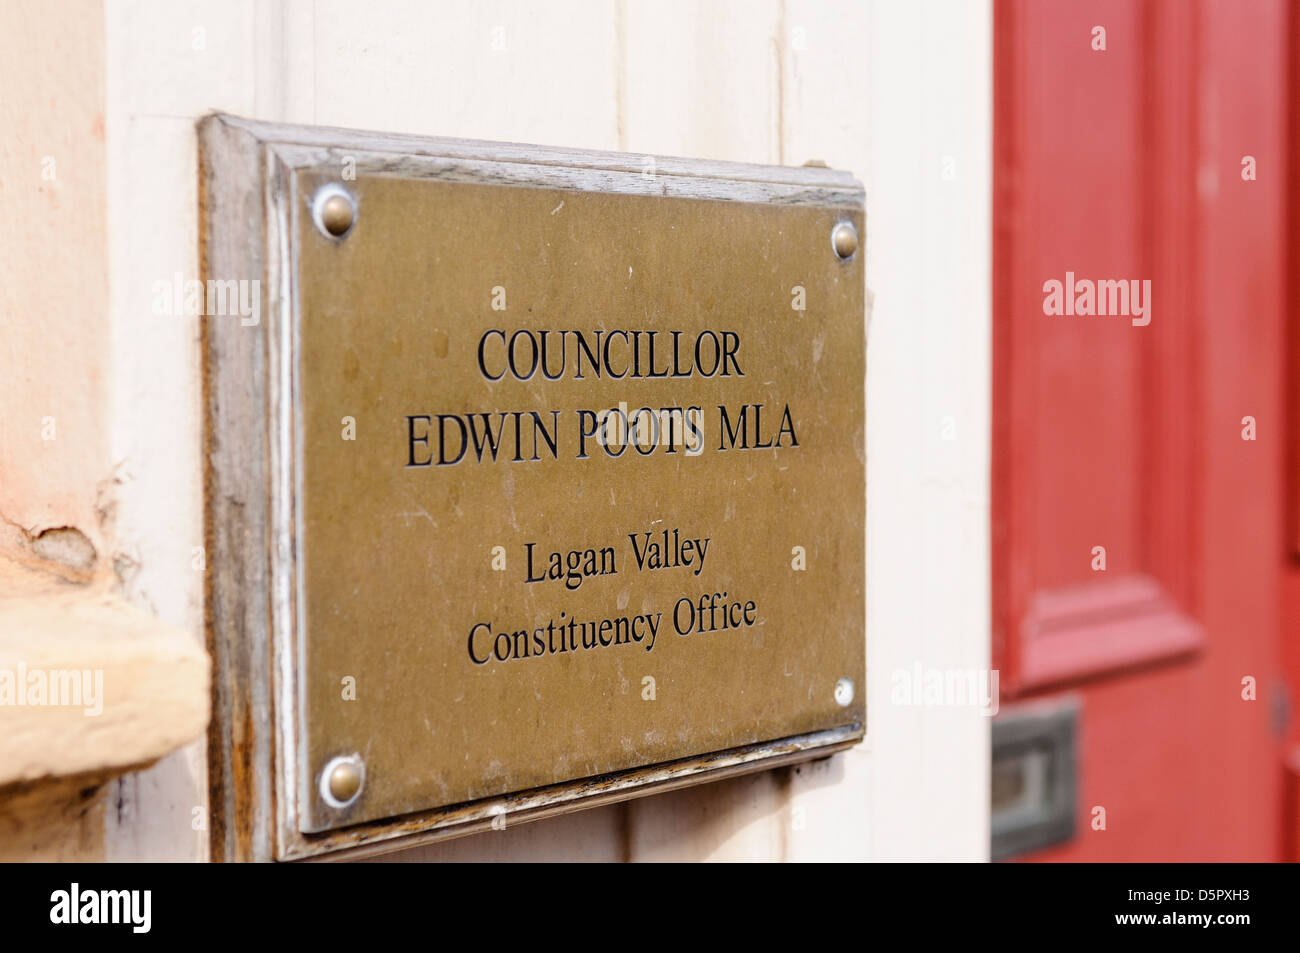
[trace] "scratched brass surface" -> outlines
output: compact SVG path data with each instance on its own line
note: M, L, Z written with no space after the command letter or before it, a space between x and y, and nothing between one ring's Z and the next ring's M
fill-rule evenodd
M831 246L832 227L845 217L863 229L862 214L829 208L590 193L366 175L345 184L358 199L356 222L343 240L327 238L314 225L306 204L323 177L298 173L296 391L298 475L302 830L320 830L864 721L864 299L862 254L842 263ZM662 370L676 329L683 358L703 330L736 333L730 376L611 380L631 352L617 337L600 380L582 353L583 380L574 379L576 338L569 335L563 379L487 380L477 364L480 339L489 330L575 331L658 330L655 370ZM629 409L700 406L701 453L689 456L681 443L611 458L591 436L579 460L580 409L602 412L625 402ZM478 461L472 444L459 463L438 466L438 414L473 415L478 431L520 410L523 462L515 462L514 417L505 418L500 462ZM612 547L615 573L527 583L530 541L535 576L553 553ZM354 804L335 810L319 794L320 772L332 757L355 753L365 761L364 787ZM672 614L714 592L741 606L739 627L679 635ZM721 404L733 429L742 405L762 405L758 434L749 410L750 445L775 439L787 404L797 448L786 433L776 449L722 449ZM707 537L703 567L694 543L692 566L639 570L630 536L672 545ZM600 620L639 617L640 641L601 645ZM496 634L523 631L526 659L490 657ZM597 623L595 648L567 649L570 620ZM531 411L537 411L557 444L556 459L540 434L535 462ZM565 624L565 651L544 627L540 654L533 631L553 621ZM504 347L489 337L487 371L502 370ZM840 678L853 679L855 697L844 707L834 696ZM447 420L447 458L455 456L459 426ZM806 311L792 310L794 286L805 288ZM794 547L804 547L806 570L794 570ZM652 648L645 619L661 613ZM504 288L504 310L493 310L494 288ZM355 420L355 440L343 439L346 417Z

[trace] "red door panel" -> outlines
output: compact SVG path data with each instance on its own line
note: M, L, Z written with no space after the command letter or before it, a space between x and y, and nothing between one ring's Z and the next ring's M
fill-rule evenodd
M1280 1L1052 3L1000 0L995 7L994 354L994 657L1007 703L1072 693L1080 699L1076 834L1070 843L1036 854L1040 860L1272 859L1283 852L1283 752L1275 702L1283 690L1281 603L1289 536L1284 476L1287 456L1284 285L1288 5ZM1151 289L1140 310L1108 284L1107 315L1051 313L1050 282L1075 282L1081 311L1110 281ZM1258 178L1242 180L1242 158L1254 156ZM1245 416L1256 418L1257 440L1241 439ZM1256 700L1241 698L1245 677L1256 680ZM1105 809L1105 830L1094 830L1095 808Z

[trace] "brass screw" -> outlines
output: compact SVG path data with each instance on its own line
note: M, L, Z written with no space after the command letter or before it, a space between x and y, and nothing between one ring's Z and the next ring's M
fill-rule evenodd
M326 766L321 778L321 792L323 799L333 807L340 808L348 806L359 794L364 782L364 765L357 755L334 758Z
M858 235L855 227L851 222L843 221L836 224L833 229L831 238L834 251L841 260L847 261L854 256L858 248Z
M354 223L356 215L356 210L353 198L338 185L327 185L318 192L313 203L313 214L318 227L332 237L340 238L347 234Z

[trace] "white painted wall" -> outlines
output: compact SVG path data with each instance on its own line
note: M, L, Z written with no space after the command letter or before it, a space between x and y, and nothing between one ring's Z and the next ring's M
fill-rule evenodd
M981 669L988 666L991 39L990 0L898 0L894 2L570 0L561 3L310 0L107 0L107 109L114 458L119 464L117 547L129 597L202 638L202 577L192 567L192 548L202 544L201 423L198 327L186 319L151 315L152 282L198 272L195 119L213 108L260 119L792 165L816 158L855 172L867 186L867 276L875 298L868 357L868 742L850 753L802 768L768 773L406 852L399 859L983 859L987 856L988 722L975 709L913 708L890 704L891 672L913 666ZM192 829L193 812L207 803L203 752L191 749L119 784L107 811L109 858L205 858L205 835ZM956 439L942 438L946 415Z

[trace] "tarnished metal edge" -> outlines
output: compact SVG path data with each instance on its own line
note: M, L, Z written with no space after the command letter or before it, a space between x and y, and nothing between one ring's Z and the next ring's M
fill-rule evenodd
M726 750L525 791L315 835L298 835L283 842L280 860L349 860L442 841L478 832L499 830L563 813L605 805L672 790L707 780L719 780L827 756L851 747L865 737L862 725L850 725Z
M302 586L297 547L302 532L296 500L300 498L301 468L296 437L301 431L298 371L293 356L297 350L297 312L293 291L298 272L294 235L297 192L295 175L272 150L265 150L268 181L268 233L275 238L277 252L268 263L268 275L279 296L269 315L276 323L267 337L272 341L274 381L269 393L269 412L275 430L271 508L274 549L272 584L274 588L273 644L275 657L274 716L276 755L276 818L281 831L297 828L297 806L306 795L310 777L303 777L303 765L298 755L297 726L306 715L300 707L298 677L305 661L297 624L302 615Z
M575 167L546 162L533 162L489 156L404 155L338 146L309 146L273 142L265 144L289 167L301 169L342 170L345 160L352 162L357 174L437 179L442 181L506 186L731 202L816 206L860 211L864 194L860 186L729 178L716 175L669 174L657 169L653 174L617 167Z
M267 464L269 454L265 396L269 373L266 363L266 326L246 327L225 320L205 318L202 325L202 370L204 405L205 544L209 557L205 586L205 629L212 662L212 716L209 731L209 845L213 860L273 860L274 797L272 735L270 588ZM243 131L215 121L199 124L200 277L235 275L265 277L267 201L261 152Z
M862 185L849 172L820 166L786 166L594 150L581 150L539 145L377 132L335 127L298 125L251 120L216 112L207 118L239 130L262 143L329 153L353 150L415 158L442 157L452 159L523 163L536 166L555 166L577 171L596 170L644 174L648 160L654 160L653 175L662 176L799 186L862 193Z

